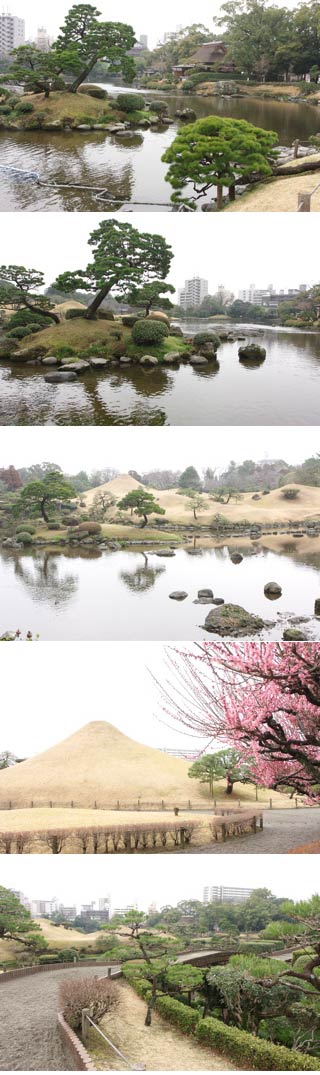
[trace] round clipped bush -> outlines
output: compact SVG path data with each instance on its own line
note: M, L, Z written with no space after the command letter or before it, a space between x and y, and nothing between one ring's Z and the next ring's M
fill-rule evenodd
M32 534L25 531L20 531L18 536L18 540L24 545L30 544L32 543L34 539Z
M162 311L156 310L151 310L149 314L148 315L148 319L156 320L161 321L166 324L170 327L170 320L167 314Z
M169 330L167 325L161 321L157 321L150 319L141 319L135 323L132 329L132 338L135 343L143 345L146 344L152 344L156 345L160 344L165 337L169 335Z
M84 84L79 88L78 92L88 95L93 98L101 100L107 99L108 95L107 91L101 87L93 85L88 85Z
M19 524L16 528L16 534L18 534L21 532L26 532L32 535L36 533L36 529L33 525L28 522L26 522Z
M117 96L117 103L120 110L128 113L133 112L139 111L144 109L144 98L140 94L130 93L122 93Z
M22 339L27 336L32 334L33 330L29 325L24 327L20 326L12 329L7 332L7 337L15 339Z
M69 320L79 318L84 318L86 314L86 309L72 308L68 310L67 309L65 316L66 320Z
M18 113L26 114L31 113L34 111L34 105L30 102L28 102L23 100L18 102L15 106L15 111Z
M152 101L152 105L150 107L152 112L155 114L160 116L168 113L168 106L166 102L162 101Z
M114 321L114 315L112 311L107 309L105 310L99 310L97 314L98 319L103 320L110 321Z
M211 343L215 350L219 347L221 342L219 337L215 334L211 332L201 332L196 334L193 338L193 343L197 346L204 346Z
M99 523L91 522L85 522L79 524L77 532L80 534L88 533L90 536L102 533L101 532L101 526Z

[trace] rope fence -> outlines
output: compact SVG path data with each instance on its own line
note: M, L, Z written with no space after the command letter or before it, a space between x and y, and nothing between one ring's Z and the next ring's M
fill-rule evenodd
M234 799L229 799L230 805L226 805L221 800L214 798L208 802L189 800L181 803L177 802L170 803L163 800L156 802L143 802L139 800L135 803L126 803L119 800L115 803L100 803L96 801L90 804L85 804L72 800L68 802L58 802L50 800L44 801L32 800L23 804L10 800L0 802L0 811L22 810L29 809L66 809L95 810L115 812L151 812L170 811L178 814L184 811L193 812L201 812L210 814L217 812L222 815L234 812L236 808L246 810L250 809L251 800L241 800L235 797ZM296 796L287 798L286 805L277 802L271 797L262 801L257 793L254 801L259 803L262 809L313 809L313 804L302 801Z
M118 1057L122 1060L127 1068L132 1071L146 1071L146 1065L141 1064L132 1064L128 1059L101 1030L93 1020L90 1015L90 1009L82 1009L82 1040L86 1046L88 1043L88 1024L93 1027L95 1031L99 1034L115 1054Z

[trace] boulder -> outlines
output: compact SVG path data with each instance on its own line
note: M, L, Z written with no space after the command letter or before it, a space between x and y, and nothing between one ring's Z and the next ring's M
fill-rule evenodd
M271 581L264 586L264 595L270 599L276 599L282 596L282 588L278 583Z
M213 591L209 588L204 588L199 590L197 595L199 599L202 598L207 598L212 599L214 595L213 596Z
M162 549L158 551L157 550L156 555L158 557L173 557L175 556L175 552L171 549Z
M108 362L105 358L101 357L97 357L91 358L90 356L89 363L90 361L90 366L94 369L101 369L107 366Z
M187 592L183 591L174 591L168 595L171 600L181 601L185 600L188 596Z
M315 601L314 608L314 612L315 616L320 617L320 598L317 598Z
M243 560L243 558L242 554L238 553L234 552L236 553L232 553L230 557L231 562L236 565L240 564Z
M23 364L30 360L41 358L45 356L47 349L39 345L28 348L30 349L23 348L17 351L10 355L10 361Z
M120 364L124 365L128 365L132 363L132 359L130 356L124 355L120 357Z
M53 356L48 356L42 359L42 365L45 366L55 366L59 365L60 361L59 359Z
M266 350L262 347L257 344L248 344L243 347L240 347L238 352L239 360L243 362L263 362L266 357Z
M158 364L158 360L156 357L149 355L145 355L141 357L140 361L140 365L147 366L156 367Z
M288 641L305 641L307 638L306 634L300 630L296 628L286 628L283 633L283 640Z
M226 602L223 601L225 600L221 598L213 598L213 599L212 603L217 606L222 605Z
M46 383L53 384L66 383L78 380L76 372L58 371L53 373L47 374L44 379Z
M61 367L61 372L74 372L78 374L84 372L90 368L90 364L87 360L77 359L64 364Z
M248 612L240 606L229 603L226 603L216 608L212 609L206 618L204 626L205 630L223 636L238 637L259 633L264 627L264 621L259 617Z
M183 356L181 352L177 351L170 351L165 354L162 359L162 362L166 364L171 364L179 362L182 358Z
M200 354L195 354L197 355L192 355L190 358L190 364L194 366L204 366L208 364L208 358Z

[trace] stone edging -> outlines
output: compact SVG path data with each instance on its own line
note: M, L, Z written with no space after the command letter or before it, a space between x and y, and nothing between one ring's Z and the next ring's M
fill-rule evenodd
M19 968L3 972L0 976L0 983L27 976L37 973L67 969L71 970L75 967L97 966L97 972L99 967L108 966L119 966L118 961L113 962L109 960L96 962L98 961L92 959L74 962L66 962L52 963L32 966L23 968Z
M63 1042L71 1056L72 1060L76 1062L76 1071L94 1071L96 1070L92 1061L85 1047L76 1034L68 1024L64 1017L63 1012L59 1012L57 1017L58 1021L58 1029Z

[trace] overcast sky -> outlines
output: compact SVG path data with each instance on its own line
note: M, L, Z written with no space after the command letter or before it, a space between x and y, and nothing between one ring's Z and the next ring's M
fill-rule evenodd
M297 899L310 897L317 889L314 857L304 856L302 869L298 870L294 857L275 855L245 855L214 857L197 855L195 869L190 869L190 856L153 856L151 865L150 857L134 856L130 857L130 872L126 856L109 857L107 862L98 856L91 856L88 870L88 860L82 856L64 856L12 856L1 860L1 884L22 891L28 898L49 899L55 896L67 905L91 902L110 893L113 907L136 903L145 910L154 900L158 908L167 904L175 905L182 899L201 899L204 885L216 884L251 887L265 887L272 890L275 895Z
M155 47L165 32L172 32L181 26L185 27L194 23L202 23L213 33L219 32L213 22L213 18L218 15L221 7L219 0L200 0L199 7L195 8L193 0L175 0L174 5L166 0L159 6L150 4L149 0L139 0L133 5L131 0L110 0L97 0L96 5L104 20L128 22L133 27L137 38L142 34L147 34L149 38L149 47ZM28 0L27 13L22 0L11 1L10 10L26 20L26 37L33 37L38 27L44 25L52 35L56 34L71 6L71 0L55 0L54 5L43 5L43 0ZM290 9L297 7L297 0L286 0L285 6ZM276 6L284 6L284 0L273 0Z
M130 468L140 472L154 468L180 470L192 464L200 471L207 466L224 469L232 459L238 463L249 458L254 460L282 458L291 463L297 463L319 452L319 431L317 427L300 427L298 433L296 427L271 427L241 427L197 428L190 439L190 431L188 427L162 429L143 427L122 428L82 427L60 427L27 428L17 427L5 427L0 430L0 466L7 466L12 464L18 468L46 460L58 464L67 473L75 473L82 469L89 471L110 466L126 474Z
M225 214L221 215L189 214L187 221L183 214L146 214L135 213L130 222L141 231L161 234L172 247L174 255L169 276L170 280L177 289L187 278L197 274L209 280L209 293L214 293L220 283L235 293L253 283L260 288L272 283L276 288L291 288L303 283L310 285L319 281L320 220L315 216L284 214L269 218L267 214ZM47 285L52 283L58 274L66 270L84 268L92 258L92 250L87 244L90 233L105 219L115 220L115 215L90 213L74 214L42 214L36 229L34 213L20 214L19 228L13 229L10 214L2 214L0 263L21 265L43 271ZM128 224L128 214L119 213L116 218Z
M159 689L153 678L163 683L168 679L174 683L174 673L168 668L167 655L171 647L158 643L105 643L99 642L92 646L85 643L73 644L73 652L62 643L49 643L39 661L38 646L18 646L6 648L6 653L0 653L0 677L3 697L10 697L14 683L14 701L10 713L10 722L1 737L0 749L7 749L21 758L38 754L71 735L91 720L107 721L134 740L153 747L193 750L202 749L205 743L192 737L185 729L180 729L164 715ZM48 690L53 664L59 665L59 677L63 685L63 705L55 692ZM70 675L70 668L79 668L78 675ZM175 649L186 649L185 643L177 643ZM45 697L45 721L43 710L43 697ZM28 720L24 720L27 708Z

